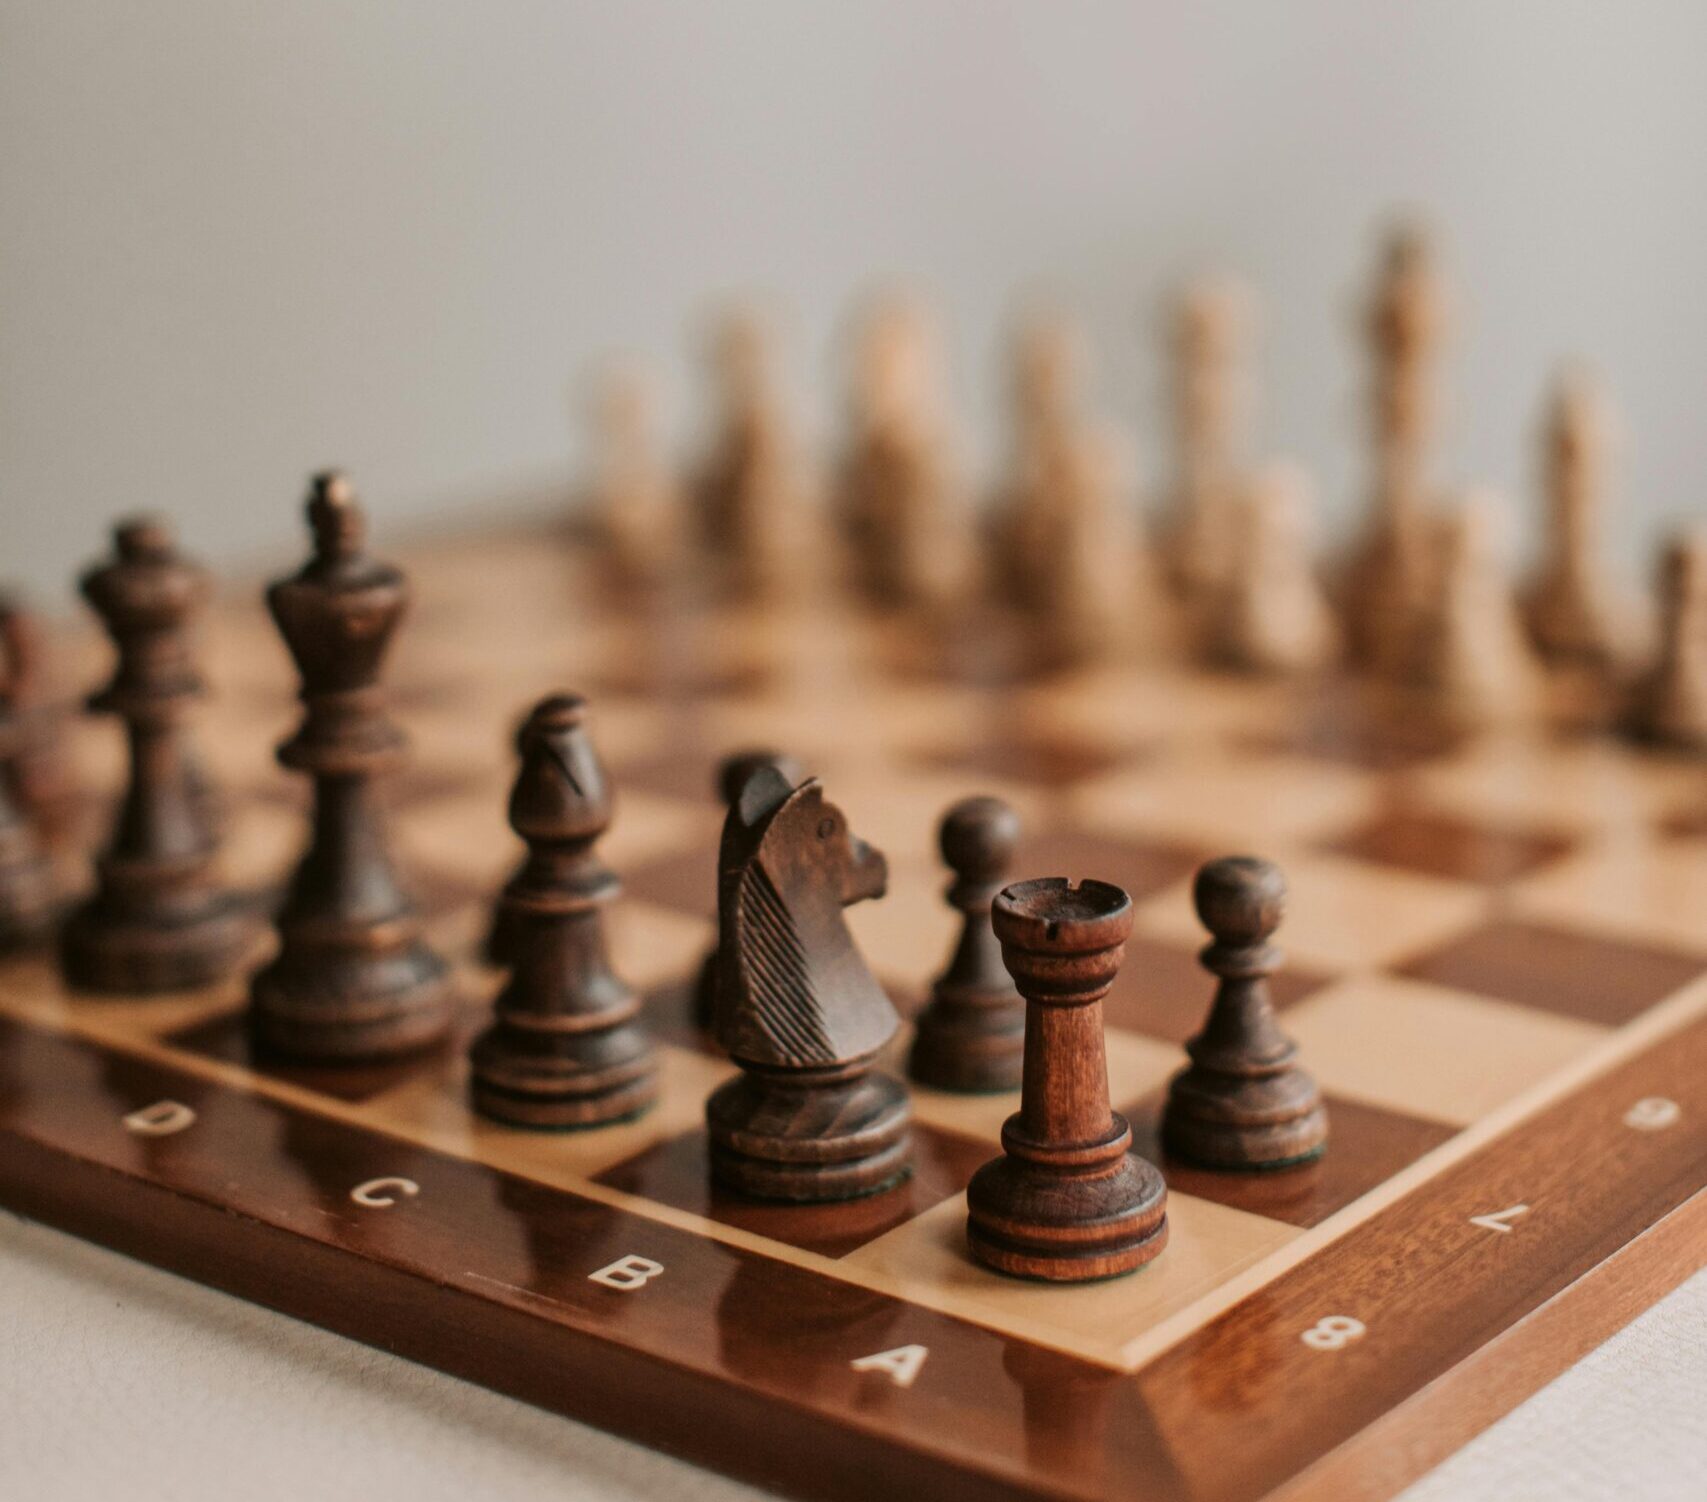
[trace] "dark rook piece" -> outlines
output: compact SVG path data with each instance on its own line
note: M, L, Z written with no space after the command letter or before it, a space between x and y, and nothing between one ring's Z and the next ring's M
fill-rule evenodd
M776 770L793 788L805 779L804 767L793 757L780 751L755 749L730 754L719 763L716 782L716 792L725 810L733 807L748 779L762 766ZM696 982L693 1000L694 1020L699 1027L709 1032L715 1025L718 948L714 943L703 964Z
M1018 817L1009 805L992 797L973 797L953 805L938 830L942 856L956 876L947 891L948 902L964 916L961 935L947 969L935 982L928 1004L918 1016L907 1071L914 1080L944 1090L973 1093L1012 1090L1021 1084L1026 1007L1005 967L990 917L991 902L1006 877L1020 832Z
M146 993L202 986L223 977L239 962L253 932L250 913L217 879L218 836L210 814L207 786L188 739L184 718L205 687L192 656L187 624L208 593L206 574L176 552L169 528L157 519L121 522L114 530L116 557L84 575L81 588L117 647L118 661L112 681L87 702L91 711L113 713L126 724L130 775L109 842L97 861L97 892L69 918L62 936L62 962L68 982L83 989L117 993Z
M708 1097L707 1118L712 1174L726 1188L762 1197L805 1202L839 1200L876 1192L902 1179L911 1168L910 1106L900 1082L872 1072L876 1056L897 1031L898 1015L855 947L842 907L883 893L888 872L882 855L853 836L840 810L825 801L815 778L796 788L772 767L763 767L749 777L726 820L719 857L720 965L717 988L717 1036L743 1072Z
M592 852L612 821L613 801L599 757L584 727L585 701L576 695L549 697L535 708L520 735L521 767L509 803L510 824L529 846L526 861L500 897L512 974L495 1001L496 1019L471 1049L473 1099L482 1114L519 1126L582 1129L635 1116L653 1103L657 1089L657 1061L638 1018L641 997L614 974L607 958L602 912L620 891L617 878Z
M338 473L316 477L308 507L315 552L301 572L269 587L267 602L301 675L305 714L297 732L278 749L280 763L313 778L314 808L310 844L291 880L278 920L279 956L252 979L250 1021L258 1044L293 1056L328 1062L395 1056L429 1045L446 1032L453 1002L445 963L420 940L417 913L394 877L373 780L401 764L406 741L384 712L377 682L381 663L408 602L404 575L363 552L365 523L348 482Z
M1129 1272L1157 1257L1167 1243L1166 1190L1157 1168L1131 1152L1131 1131L1124 1118L1110 1109L1101 1002L1116 976L1133 922L1131 901L1120 887L1088 879L1076 886L1057 876L1007 886L994 900L991 919L1007 965L1027 1005L1021 1107L1002 1127L1003 1155L981 1166L968 1186L968 1245L974 1258L1005 1274L1055 1281L1087 1281Z
M1267 979L1282 961L1281 951L1268 943L1283 915L1286 885L1279 867L1254 857L1228 857L1203 866L1194 885L1194 899L1199 917L1214 939L1201 953L1202 964L1221 980L1204 1029L1186 1045L1192 1063L1172 1081L1161 1125L1162 1142L1168 1154L1205 1167L1231 1170L1277 1168L1315 1158L1325 1149L1328 1121L1315 1080L1295 1064L1297 1046L1276 1024Z

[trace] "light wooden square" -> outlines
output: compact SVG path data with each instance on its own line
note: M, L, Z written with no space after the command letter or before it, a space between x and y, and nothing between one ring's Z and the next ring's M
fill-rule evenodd
M947 963L959 933L960 916L943 901L942 891L949 877L916 862L909 864L890 862L887 892L881 899L858 903L845 909L844 916L866 963L879 978L922 992Z
M588 1131L550 1131L508 1127L481 1117L470 1104L466 1053L459 1052L445 1060L443 1067L415 1078L354 1108L352 1112L374 1126L459 1156L545 1181L572 1186L652 1146L700 1125L706 1096L734 1071L726 1061L669 1045L658 1046L660 1074L658 1104L637 1119Z
M0 1011L41 1024L119 1041L161 1038L245 1005L247 976L271 941L258 930L254 950L231 978L195 990L146 996L103 996L72 992L64 983L54 956L32 955L10 959L0 970Z
M1030 1341L1119 1365L1123 1345L1301 1234L1297 1228L1184 1194L1171 1193L1168 1202L1169 1243L1157 1259L1133 1275L1081 1285L1052 1285L1004 1277L972 1261L965 1244L966 1198L961 1193L849 1254L845 1263L879 1276L903 1298Z
M1223 740L1244 731L1255 732L1275 723L1284 689L1255 681L1213 677L1164 666L1109 666L1081 671L1027 692L1020 701L1030 722L1114 739L1123 744L1194 745Z
M1380 967L1417 952L1473 924L1485 912L1489 898L1478 888L1326 855L1300 854L1282 861L1288 883L1286 914L1275 939L1289 956L1306 965L1335 972ZM1194 911L1189 877L1138 906L1136 928L1154 937L1201 946L1208 938Z
M695 975L716 936L715 925L709 920L628 897L620 897L606 912L606 934L612 964L618 974L631 985L646 988Z
M1470 1124L1573 1061L1604 1039L1608 1030L1597 1025L1395 977L1369 976L1347 979L1286 1010L1283 1026L1300 1044L1300 1060L1326 1090L1387 1108L1457 1125Z
M1610 838L1518 885L1515 895L1520 911L1561 924L1698 950L1707 936L1707 863L1700 843L1689 839L1657 844L1638 838Z
M287 805L250 799L236 801L218 864L223 879L241 890L257 890L284 880L304 851L310 833L306 812Z
M910 867L938 871L945 886L949 875L940 858L937 829L943 816L954 803L973 795L993 795L1011 804L1027 827L1040 827L1041 799L1026 787L975 772L953 772L898 766L874 759L825 783L825 795L845 812L853 833L883 851L893 869ZM935 904L942 906L939 887Z
M1474 819L1520 823L1563 830L1629 828L1653 821L1701 792L1702 771L1679 762L1634 755L1629 748L1611 742L1508 737L1481 742L1445 762L1420 768L1411 783L1421 796L1443 810Z
M1162 836L1181 843L1223 847L1227 852L1272 853L1352 825L1373 811L1379 784L1371 773L1303 757L1180 748L1158 761L1087 783L1071 792L1069 808L1074 818L1087 828L1138 835Z

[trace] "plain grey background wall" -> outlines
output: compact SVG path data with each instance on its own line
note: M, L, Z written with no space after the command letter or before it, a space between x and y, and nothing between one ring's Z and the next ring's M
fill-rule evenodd
M788 367L802 417L819 440L834 432L836 335L851 296L878 274L911 277L940 297L951 330L955 396L969 451L987 471L1000 453L999 337L1015 290L1043 286L1086 322L1099 357L1099 400L1136 433L1144 476L1166 472L1156 310L1183 273L1213 266L1247 277L1264 299L1259 450L1296 454L1316 471L1329 518L1349 517L1359 492L1359 356L1352 325L1380 220L1393 205L1420 205L1436 218L1460 299L1441 479L1488 478L1512 493L1517 544L1531 522L1535 412L1549 371L1567 354L1591 359L1614 390L1629 433L1618 476L1615 548L1634 567L1662 525L1703 511L1707 493L1707 5L1499 3L1000 4L977 0L849 4L536 0L164 0L4 0L0 28L0 569L50 595L95 551L114 512L149 507L174 513L190 547L217 561L297 548L295 505L311 467L347 464L384 524L567 482L577 460L571 377L608 350L650 351L665 374L670 431L686 442L699 418L689 333L717 294L761 290L787 311Z

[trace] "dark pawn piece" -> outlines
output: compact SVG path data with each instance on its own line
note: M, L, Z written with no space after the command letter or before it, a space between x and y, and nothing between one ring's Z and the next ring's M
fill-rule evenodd
M48 926L52 908L51 868L33 822L15 794L13 772L23 744L23 731L8 688L0 688L0 951L8 950L40 936Z
M910 1105L900 1082L872 1071L877 1055L895 1034L899 1017L856 949L841 909L883 893L888 873L883 856L852 835L840 810L825 801L816 779L795 787L772 767L762 767L750 776L726 819L719 859L720 963L717 990L717 1037L743 1072L711 1093L706 1108L712 1177L724 1187L759 1197L805 1202L842 1200L880 1191L901 1180L911 1169Z
M1166 1190L1158 1169L1132 1152L1129 1123L1110 1108L1101 1004L1118 971L1134 918L1130 899L1120 887L1088 879L1076 886L1056 876L1005 887L992 904L992 921L1006 964L1027 1004L1021 1108L1002 1127L1003 1155L981 1166L968 1185L968 1246L975 1259L1005 1274L1061 1282L1095 1280L1129 1272L1157 1257L1167 1243Z
M1213 936L1200 960L1221 981L1204 1029L1186 1045L1192 1064L1173 1079L1161 1123L1161 1140L1167 1153L1199 1166L1231 1170L1278 1168L1316 1158L1325 1148L1328 1124L1316 1081L1294 1063L1298 1048L1276 1023L1266 978L1281 964L1281 951L1268 943L1282 917L1287 886L1279 867L1254 857L1229 857L1206 864L1195 879L1194 900L1200 920Z
M84 575L81 588L117 647L118 663L111 682L87 702L90 711L113 713L125 723L129 749L129 778L109 843L97 860L97 892L69 918L62 936L62 967L71 985L98 992L140 994L198 987L222 978L238 964L254 932L249 911L217 880L218 838L205 795L206 784L186 735L185 716L205 687L191 655L188 622L208 594L206 574L176 553L170 530L159 520L137 519L114 528L116 557Z
M963 916L962 933L946 971L936 980L928 1004L917 1017L907 1072L913 1080L944 1090L968 1093L993 1093L1017 1088L1021 1084L1026 1007L1002 962L1001 948L991 925L991 903L1006 877L1020 833L1018 816L1008 804L991 797L973 797L953 805L940 824L939 841L944 860L956 874L946 898Z
M480 1113L515 1126L585 1129L635 1116L653 1104L657 1091L657 1061L639 1018L641 997L613 973L607 956L602 913L619 892L619 880L592 852L612 821L613 801L599 757L584 727L585 701L577 695L547 697L533 711L519 738L522 762L509 802L509 823L528 845L526 862L501 896L512 974L494 1003L496 1019L471 1048L473 1100Z
M444 1035L452 1016L452 994L445 962L421 941L417 912L399 886L388 854L373 780L399 767L405 752L404 736L384 714L378 671L409 599L403 574L363 550L365 523L349 484L340 474L316 478L308 507L315 552L301 572L271 585L266 600L302 677L303 721L277 752L280 764L313 777L314 812L309 847L293 875L278 919L279 953L251 982L250 1024L258 1045L290 1056L329 1063L395 1056L426 1047Z
M765 749L754 749L730 754L719 763L716 782L716 792L725 810L733 807L748 779L763 766L773 768L793 787L805 780L805 769L797 759L783 752ZM696 1025L709 1033L715 1025L718 946L714 943L703 964L696 981L693 999L693 1014Z

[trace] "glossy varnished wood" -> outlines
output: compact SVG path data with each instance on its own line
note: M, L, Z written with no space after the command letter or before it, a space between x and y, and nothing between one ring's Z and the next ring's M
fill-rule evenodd
M806 1497L862 1497L876 1484L990 1497L1126 1496L1229 1502L1279 1495L1381 1497L1549 1378L1597 1337L1677 1283L1699 1260L1707 1144L1707 1020L1697 1020L1434 1176L1128 1377L660 1222L168 1066L22 1023L0 1023L0 1194L9 1206L188 1275L470 1378ZM154 1138L125 1131L124 1115L166 1099L198 1113L192 1129ZM914 1343L929 1349L926 1368L904 1389L851 1363ZM631 1254L667 1267L639 1296L591 1283L589 1275ZM1356 1317L1366 1333L1333 1350L1300 1338L1332 1315ZM352 1189L399 1174L420 1187L386 1207L352 1202ZM1675 1100L1680 1114L1663 1129L1625 1124L1637 1101ZM1531 1207L1504 1235L1470 1220L1521 1203Z

